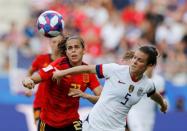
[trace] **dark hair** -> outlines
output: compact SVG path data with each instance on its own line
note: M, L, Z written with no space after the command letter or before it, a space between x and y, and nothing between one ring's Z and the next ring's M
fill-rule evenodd
M148 55L147 65L151 65L149 64L153 65L156 65L157 63L157 59L158 53L156 48L152 46L143 46L139 48L139 50Z
M58 45L58 48L61 52L62 50L62 55L65 55L65 47L66 49L65 44L66 43L68 38L69 38L69 34L65 35L62 35L63 39L61 41Z
M187 34L185 34L182 38L182 40L181 41L187 45Z
M74 39L79 40L79 41L84 49L85 47L84 41L80 36L76 35L71 35L73 36L69 36L66 41L65 46L66 47L67 46L67 42L70 40Z

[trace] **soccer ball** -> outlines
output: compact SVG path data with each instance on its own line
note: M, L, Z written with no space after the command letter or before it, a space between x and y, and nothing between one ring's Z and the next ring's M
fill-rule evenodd
M37 26L39 33L45 36L50 38L58 36L61 32L63 32L64 27L64 23L63 18L61 14L55 11L49 10L44 12L38 17L37 24Z

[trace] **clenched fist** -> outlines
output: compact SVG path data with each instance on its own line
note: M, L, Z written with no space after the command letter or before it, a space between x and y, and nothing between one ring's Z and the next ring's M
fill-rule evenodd
M30 78L29 77L25 78L22 82L22 83L25 88L32 89L34 88L35 84L33 80Z

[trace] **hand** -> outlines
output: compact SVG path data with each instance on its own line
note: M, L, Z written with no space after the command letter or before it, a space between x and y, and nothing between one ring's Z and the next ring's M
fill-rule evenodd
M81 97L86 98L86 94L79 89L70 88L68 95L68 96L77 97Z
M59 71L56 67L55 70L53 73L52 80L57 82L58 85L60 85L60 80L61 78L60 73L60 69Z
M34 115L34 121L37 126L40 118L41 109L34 109L34 113L33 111Z
M56 68L55 67L55 71L53 73L52 79L54 80L58 80L57 81L63 77L62 71L61 71Z
M26 91L25 92L25 96L30 97L31 97L33 93L32 90L28 90Z
M58 70L56 67L55 70L53 73L52 79L53 81L57 81L58 86L60 83L61 78L66 75L65 72L66 71Z
M35 84L33 80L30 78L29 77L25 78L22 82L22 83L25 88L32 89L34 88Z
M166 113L167 109L168 106L166 101L165 100L161 106L160 111L164 113Z

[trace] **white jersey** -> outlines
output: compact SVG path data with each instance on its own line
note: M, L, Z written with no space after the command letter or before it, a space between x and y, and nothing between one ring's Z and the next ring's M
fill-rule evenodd
M139 109L137 110L141 112L144 111L146 113L153 113L155 112L155 108L156 104L155 102L148 98L146 97L148 96L143 96L143 97L137 104L132 107L132 109L138 108L136 109ZM163 78L155 74L154 74L152 78L151 78L154 83L155 87L157 92L163 92L164 90L164 82Z
M139 101L144 94L150 95L155 92L155 88L153 82L144 75L140 81L136 82L132 81L129 71L129 66L124 65L112 64L105 64L101 65L97 65L96 68L97 73L98 77L105 77L106 79L105 84L100 97L98 101L90 112L88 122L85 127L83 123L83 131L124 131L125 127L125 120L129 111L131 107Z
M146 97L148 96L143 96L143 98L136 104L132 107L128 115L128 124L131 131L151 131L153 130L155 118L156 104L155 102L148 98ZM164 80L161 76L154 74L153 74L152 78L151 78L155 84L155 87L158 92L163 92L165 84L164 85Z

